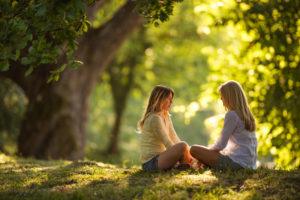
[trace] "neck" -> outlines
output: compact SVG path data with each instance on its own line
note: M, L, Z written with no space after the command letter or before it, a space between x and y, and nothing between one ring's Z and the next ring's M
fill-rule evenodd
M167 111L161 111L156 113L161 116L165 116L167 113Z
M234 110L230 107L225 106L226 110L229 111Z

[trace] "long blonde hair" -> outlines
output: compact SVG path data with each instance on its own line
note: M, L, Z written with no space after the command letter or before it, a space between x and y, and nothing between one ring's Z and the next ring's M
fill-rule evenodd
M138 124L138 129L141 130L144 124L145 119L152 113L157 113L161 111L162 111L163 102L172 94L172 97L174 97L174 93L173 89L170 88L162 85L158 85L156 86L155 86L150 95L148 99L148 103L143 115L142 116L142 117Z
M245 128L250 131L255 131L256 127L256 123L252 113L250 110L245 93L244 92L241 85L236 81L232 80L230 80L221 85L218 90L222 98L226 109L230 109L234 110L245 124Z

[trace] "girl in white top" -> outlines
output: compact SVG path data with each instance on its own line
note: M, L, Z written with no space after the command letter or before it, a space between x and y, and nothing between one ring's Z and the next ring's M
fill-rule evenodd
M191 148L191 155L203 163L211 167L223 170L230 168L236 170L246 168L256 169L257 149L257 141L255 133L256 125L254 118L249 108L245 94L241 86L238 82L230 80L221 85L218 90L220 94L224 107L228 111L225 116L224 123L221 133L216 142L208 148L200 145L193 145Z
M174 95L174 91L170 88L164 86L158 85L152 91L150 96L148 100L148 104L143 115L141 120L139 122L139 130L141 134L140 149L141 147L141 158L142 166L144 170L164 170L172 168L177 162L187 164L180 166L190 167L189 162L191 162L192 158L189 152L189 146L185 142L181 142L178 137L175 131L171 120L169 114L170 107L171 107Z

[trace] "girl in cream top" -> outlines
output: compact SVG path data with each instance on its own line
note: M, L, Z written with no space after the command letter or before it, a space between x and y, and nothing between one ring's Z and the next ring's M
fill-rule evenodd
M160 154L175 144L180 142L180 141L175 131L171 120L169 116L168 115L165 119L166 125L164 122L162 118L158 114L152 113L147 118L144 123L141 133L141 139L140 143L141 151L141 162L144 163L148 161L154 157L155 156Z
M172 168L175 164L179 163L184 164L190 166L189 162L191 162L192 158L189 152L189 146L185 142L181 142L176 133L173 127L173 125L169 116L169 111L173 101L174 93L172 89L165 86L157 85L152 91L148 99L148 103L141 119L139 122L139 130L141 134L140 146L141 150L141 160L142 166L144 170L164 170Z

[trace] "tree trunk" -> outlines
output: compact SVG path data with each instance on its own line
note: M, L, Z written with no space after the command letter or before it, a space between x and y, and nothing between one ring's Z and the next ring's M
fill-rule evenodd
M110 136L110 141L107 150L107 154L119 154L119 139L120 131L122 123L123 115L125 111L128 99L129 94L134 84L135 70L137 66L143 62L144 53L146 48L147 48L151 45L146 41L145 28L141 28L137 34L133 39L132 42L134 45L138 44L138 48L132 48L135 50L126 51L126 55L124 60L118 61L114 59L107 71L110 77L109 82L112 92L114 109L115 115L115 119L113 127ZM126 67L128 73L124 73L123 67Z
M85 138L85 125L87 118L88 103L90 95L100 74L111 60L116 51L132 32L137 27L142 24L143 20L138 14L132 12L135 6L134 2L128 1L114 16L113 18L104 25L97 29L91 29L79 39L79 45L78 50L74 56L83 61L84 65L75 70L68 68L62 73L59 82L47 84L46 82L49 75L49 70L58 66L39 66L28 78L24 78L24 73L19 63L15 63L8 72L2 73L16 82L23 88L29 100L28 107L24 117L18 143L18 149L20 154L26 157L34 157L42 159L67 159L72 160L83 159L84 155ZM63 63L63 58L61 58L59 64Z
M114 105L115 119L113 127L110 136L110 142L106 152L109 154L119 154L119 144L118 146L119 140L120 130L123 114L125 110L128 98L129 93L133 83L133 72L135 65L131 65L129 68L129 73L126 78L126 82L122 82L122 78L123 78L120 72L122 69L122 67L116 66L111 66L109 71L110 77L110 83L112 90L113 101Z
M83 151L85 139L85 129L84 125L86 120L87 97L83 95L77 94L74 90L70 90L70 84L77 80L71 81L69 85L57 83L47 84L44 83L46 79L42 79L40 89L30 97L28 107L23 119L21 131L18 142L18 150L21 155L27 157L31 156L42 159L67 159L74 160L83 158Z
M120 153L119 148L119 136L121 124L121 120L123 115L123 110L122 113L115 113L115 119L114 124L112 130L110 134L110 142L107 151L108 154L113 154L118 155Z

